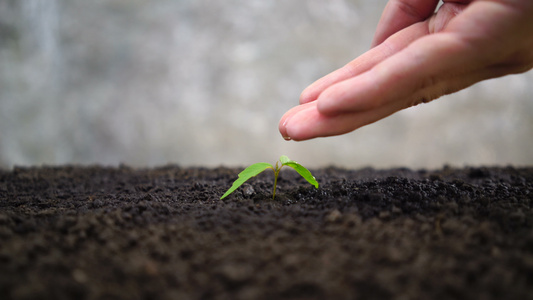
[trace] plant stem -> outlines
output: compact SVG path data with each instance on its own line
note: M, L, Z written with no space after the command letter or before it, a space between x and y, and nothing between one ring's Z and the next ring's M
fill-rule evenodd
M282 163L280 167L279 164L281 162L277 161L274 170L274 181L273 194L273 198L271 199L275 200L276 191L278 176L280 171L283 166L283 164Z
M275 178L274 181L273 194L273 198L272 198L274 201L276 193L277 181L280 169L277 168L277 164L276 167L276 169L274 174Z

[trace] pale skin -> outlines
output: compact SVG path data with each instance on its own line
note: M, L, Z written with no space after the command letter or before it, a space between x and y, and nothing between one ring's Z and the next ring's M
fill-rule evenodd
M384 118L400 110L436 99L441 96L455 92L487 79L525 72L533 68L533 0L448 0L435 12L440 0L390 0L385 8L377 28L371 49L339 69L314 82L301 93L299 105L286 112L279 124L280 133L285 139L298 141L344 134Z

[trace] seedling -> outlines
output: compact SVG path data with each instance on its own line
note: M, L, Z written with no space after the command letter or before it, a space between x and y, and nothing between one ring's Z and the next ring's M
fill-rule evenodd
M289 159L286 155L282 155L277 163L274 165L267 163L259 163L253 164L248 167L238 174L238 179L234 181L232 185L220 199L223 199L234 191L249 179L259 174L269 168L274 171L274 176L273 199L275 198L276 192L277 182L278 176L280 171L283 166L288 166L293 168L297 172L312 185L318 188L318 183L315 178L310 171L298 163Z

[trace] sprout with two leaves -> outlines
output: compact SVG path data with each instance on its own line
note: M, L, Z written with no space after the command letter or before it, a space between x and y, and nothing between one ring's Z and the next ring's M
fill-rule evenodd
M273 200L276 194L276 189L278 176L280 171L283 166L288 166L294 169L298 173L312 185L318 188L318 183L315 178L310 171L298 163L290 159L286 156L282 155L279 160L275 165L275 166L269 163L258 163L251 165L238 174L238 178L220 199L224 199L226 197L234 191L249 179L259 174L267 169L271 169L274 171L274 175Z

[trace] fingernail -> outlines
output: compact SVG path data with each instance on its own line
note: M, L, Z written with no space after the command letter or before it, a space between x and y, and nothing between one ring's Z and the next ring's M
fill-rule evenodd
M293 139L287 134L287 128L286 126L288 122L291 117L289 117L285 119L282 125L283 129L284 129L282 133L282 136L284 140L289 141Z
M291 118L289 117L285 119L282 125L285 129L288 122L288 120Z

